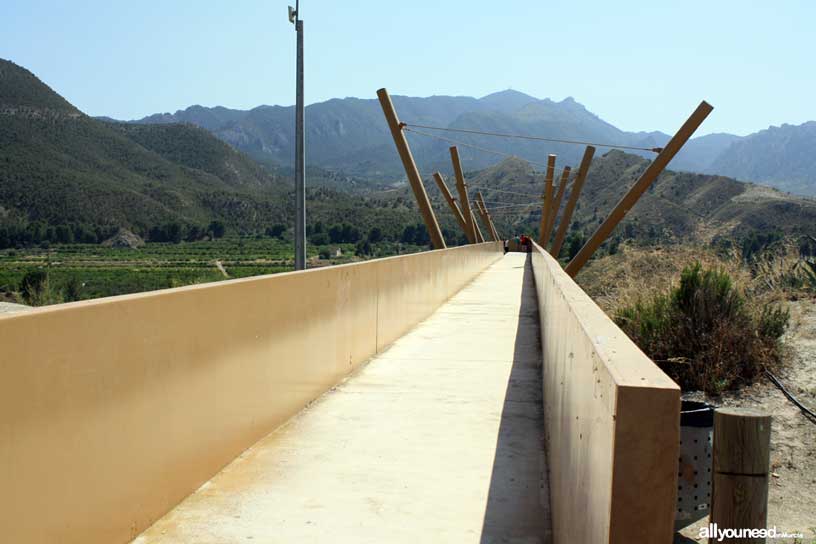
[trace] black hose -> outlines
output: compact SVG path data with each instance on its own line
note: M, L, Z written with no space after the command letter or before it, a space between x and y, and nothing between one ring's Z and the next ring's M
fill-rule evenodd
M796 405L811 422L816 423L816 413L801 403L794 395L789 392L774 374L767 370L766 369L766 374L769 378L783 393L792 403Z

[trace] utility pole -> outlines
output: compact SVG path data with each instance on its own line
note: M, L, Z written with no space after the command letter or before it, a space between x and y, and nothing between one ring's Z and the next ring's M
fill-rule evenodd
M295 270L304 270L306 266L306 253L305 184L305 136L304 125L305 121L304 88L303 33L303 22L300 18L299 9L299 0L296 0L296 8L288 7L289 19L295 26L297 46L296 75L295 166L295 205L296 209L295 220Z

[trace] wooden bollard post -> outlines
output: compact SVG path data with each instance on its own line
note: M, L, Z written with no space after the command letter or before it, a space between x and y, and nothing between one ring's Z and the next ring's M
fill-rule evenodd
M771 419L769 415L750 410L730 408L720 408L715 411L714 418L712 497L710 523L720 531L731 529L767 529L767 512ZM717 535L711 535L709 542L765 543L767 539L758 537L744 538L727 538L718 542Z

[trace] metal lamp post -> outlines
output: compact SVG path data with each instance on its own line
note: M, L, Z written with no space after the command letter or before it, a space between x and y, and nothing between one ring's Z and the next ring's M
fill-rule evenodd
M295 222L295 270L304 270L306 265L305 178L305 140L304 125L305 117L304 94L303 30L303 23L299 15L299 0L297 0L295 8L288 7L289 19L295 26L297 37L296 86L295 153L295 205L296 209Z

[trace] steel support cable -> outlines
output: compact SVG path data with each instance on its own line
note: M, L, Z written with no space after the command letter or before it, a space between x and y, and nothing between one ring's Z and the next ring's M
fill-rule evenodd
M625 149L645 151L660 153L663 148L659 147L648 148L646 147L598 143L584 141L570 140L523 135L472 130L430 126L404 122L400 125L407 128L414 127L426 129L479 135L539 141L580 145L586 145L616 149Z
M518 205L495 206L490 207L488 211L495 210L514 208L520 208L536 206L540 206L540 202L535 203L531 203Z
M490 187L482 186L477 186L469 185L468 187L472 189L486 191L504 193L523 196L532 197L540 197L542 193L531 193L511 191L496 189Z
M541 199L541 195L529 195L529 197L532 197L532 200L519 200L513 199L505 200L491 199L489 200L485 199L484 201L485 203L500 204L508 204L517 205L538 202L540 203ZM478 199L474 198L469 201L476 202Z
M546 168L545 164L536 162L513 154L490 149L474 145L432 134L415 130L404 126L404 131L421 135L439 140L456 145L470 148L485 152L490 153L509 158L515 158L523 160L531 164L544 168Z

